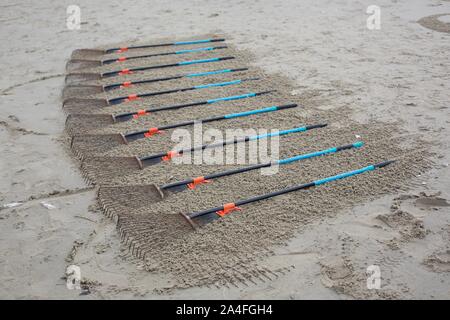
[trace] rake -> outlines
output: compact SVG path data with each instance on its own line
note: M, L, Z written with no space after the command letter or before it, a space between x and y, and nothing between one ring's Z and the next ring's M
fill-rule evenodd
M221 206L201 211L188 214L181 213L180 215L195 229L227 215L233 212L243 210L238 206L241 206L260 201L299 190L307 189L333 181L346 178L384 167L394 162L394 160L387 161L372 165L367 166L356 170L346 172L322 179L299 185L297 185L277 191L230 203L227 203Z
M260 135L248 136L241 138L236 138L232 140L211 144L206 144L196 147L189 148L187 149L173 150L166 152L143 157L137 158L136 159L140 168L142 169L145 167L157 164L163 162L167 162L171 161L174 157L178 157L182 155L187 153L191 153L195 151L219 147L231 144L235 144L243 142L253 141L275 136L281 136L286 135L291 133L295 133L307 131L312 129L321 128L327 126L327 124L318 124L314 125L310 125L286 130L278 131L270 133Z
M141 84L157 82L166 81L184 78L190 78L206 76L222 74L234 72L246 71L249 68L237 68L235 69L223 69L204 72L196 73L191 73L171 76L165 77L142 80L132 81L127 81L109 84L110 85L85 85L81 84L77 85L67 85L63 90L62 96L64 100L70 97L81 95L89 95L101 93L121 88L126 88Z
M182 127L194 125L196 123L206 123L232 119L254 115L258 114L278 111L297 107L297 104L285 104L287 105L273 106L260 109L256 109L238 113L234 113L213 117L197 120L193 120L151 128L139 131L127 133L105 134L77 135L72 137L71 146L74 150L87 150L91 152L98 153L109 150L120 145L125 144L141 139L149 138L155 135L164 133L163 130L167 130Z
M195 90L229 86L233 85L237 85L249 81L254 81L260 79L255 77L254 78L240 79L230 81L213 83L205 84L182 88L177 88L160 91L156 91L117 97L109 99L74 98L66 99L63 103L63 107L67 112L72 113L79 113L80 109L89 108L97 108L110 106L117 105L123 103L137 100L142 98L162 95L183 92Z
M222 177L228 176L245 172L273 166L289 164L290 163L324 155L335 153L337 152L354 148L360 148L363 146L363 142L359 141L354 143L331 148L315 152L309 153L271 162L260 164L250 166L221 172L204 176L193 178L164 185L159 188L161 190L175 193L183 191L188 189L193 190L195 189L197 185L211 182L211 180Z
M129 68L113 71L101 73L88 73L84 72L78 73L70 73L66 75L65 80L65 84L78 84L85 81L100 80L106 78L117 76L122 76L132 74L136 72L148 70L165 68L176 67L198 64L215 62L229 60L236 58L232 56L227 56L225 57L218 57L206 59L192 60L183 61L167 64L147 66L141 67Z
M153 44L147 45L129 46L113 48L103 49L77 49L72 52L72 57L79 55L87 56L96 57L107 54L116 53L122 53L130 50L139 49L154 48L159 47L172 46L189 45L216 42L222 42L226 40L222 38L212 38L210 39L204 39L187 41L183 41L167 43Z
M317 124L313 125L310 125L258 135L241 137L242 138L237 137L232 140L226 140L212 144L206 144L189 148L174 150L142 157L135 156L121 157L90 157L82 159L82 168L89 180L91 174L98 175L103 175L108 174L110 170L116 172L126 173L129 170L143 169L143 168L163 162L169 163L173 158L186 154L213 148L222 147L226 145L230 145L263 139L271 137L287 135L293 133L299 133L318 128L322 128L327 126L327 124Z
M179 104L144 110L138 110L134 112L123 113L115 115L111 114L69 114L66 120L66 129L71 135L75 132L83 132L111 124L127 121L149 115L149 114L162 111L173 110L196 106L212 104L227 101L244 99L268 94L273 92L276 90L267 90L269 91L258 92L256 93L252 92L244 94L224 97L217 98L201 101Z
M241 168L224 171L211 174L181 181L171 183L160 186L154 184L140 185L101 187L98 194L102 197L101 201L108 204L109 209L117 205L114 203L118 200L119 204L127 207L131 205L132 208L139 208L143 204L161 201L173 194L187 190L193 190L202 184L211 182L215 179L242 173L272 166L281 165L285 165L311 158L327 155L354 148L358 149L363 146L363 142L358 141L354 143L326 149L279 160L272 162L248 166ZM130 204L130 199L133 204Z
M224 49L228 46L217 46L213 47L207 47L192 49L182 50L167 52L133 56L128 57L124 56L110 59L91 60L87 59L72 59L67 62L66 66L66 70L71 71L87 68L98 67L115 63L121 63L127 61L155 57L159 56L178 55L192 53L210 51Z

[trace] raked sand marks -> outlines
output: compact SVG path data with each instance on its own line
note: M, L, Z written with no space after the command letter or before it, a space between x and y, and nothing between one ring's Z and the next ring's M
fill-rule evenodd
M289 269L271 270L264 266L263 257L271 254L271 248L285 243L301 227L316 219L325 219L343 208L397 189L407 189L413 177L431 165L427 160L428 155L424 146L417 138L400 131L398 124L371 123L360 124L353 121L347 109L341 107L338 112L320 110L315 100L303 95L291 96L292 86L287 78L267 74L252 66L250 56L227 45L229 48L221 49L220 55L235 55L236 59L183 67L159 69L123 76L125 81L172 76L179 73L202 72L218 69L250 67L245 71L163 81L122 88L105 93L79 95L80 98L107 98L149 91L158 91L257 76L262 79L233 86L210 88L145 98L117 105L84 110L82 115L71 114L68 118L66 131L72 136L72 149L82 160L82 168L85 175L99 186L99 202L109 216L114 217L122 238L132 254L145 260L148 270L173 275L177 287L204 285L231 285L250 284L273 279ZM280 138L280 159L363 140L364 147L306 160L280 167L278 174L265 176L258 170L222 178L156 202L146 196L153 184L158 185L239 167L245 165L178 165L174 163L163 163L140 170L124 166L112 157L142 156L170 149L176 144L171 139L172 130L127 144L116 144L105 135L129 132L161 125L278 105L296 102L300 106L288 110L205 124L202 129L218 128L223 132L228 129L286 129L307 124L328 123L327 127L290 135ZM241 212L236 212L195 232L178 216L180 212L189 213L321 178L393 158L399 161L385 168L312 189L293 193L245 206ZM91 120L93 114L114 114L141 109L236 95L265 90L277 90L262 96L155 113L120 123L99 123ZM171 56L147 58L149 64L161 64L176 61ZM88 82L101 85L122 81L121 76ZM116 66L107 65L99 68L85 69L91 72L116 70ZM213 51L198 53L203 59L218 55ZM125 66L139 66L138 60L134 60ZM182 128L194 135L194 126ZM143 54L159 51L149 49L138 51Z

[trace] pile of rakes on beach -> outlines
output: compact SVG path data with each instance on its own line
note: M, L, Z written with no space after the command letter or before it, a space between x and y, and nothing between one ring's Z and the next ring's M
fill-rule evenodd
M133 101L151 101L154 96L170 96L189 91L237 86L258 80L258 77L245 77L249 68L246 64L236 68L221 69L214 66L218 62L237 59L236 57L221 54L226 48L225 39L219 38L204 39L102 49L87 49L75 50L67 64L66 85L63 92L63 108L68 115L66 123L66 131L71 137L71 145L83 163L82 167L89 179L100 186L100 195L102 185L95 178L105 167L101 165L95 166L85 164L89 152L105 151L114 146L130 144L143 139L156 139L173 129L192 126L196 123L220 122L238 118L250 119L255 116L262 117L270 113L282 113L286 110L299 107L294 103L284 101L278 105L269 105L263 108L251 109L236 113L220 114L205 118L187 118L182 121L161 125L157 123L158 115L171 110L193 110L197 108L208 108L213 104L225 104L231 101L264 97L274 90L254 91L238 95L222 96L213 96L205 100L152 106L142 109L133 109ZM259 163L169 182L162 185L148 185L144 188L146 201L170 201L171 194L185 191L196 192L199 186L221 178L263 168L296 165L300 161L316 157L328 156L351 149L355 150L363 147L363 141L349 141L349 143L264 163ZM239 210L247 204L309 188L318 187L323 184L382 168L394 162L386 159L385 161L364 166L346 172L243 199L230 199L230 202L195 212L183 212L178 216L194 229ZM265 134L246 136L209 144L196 145L190 148L169 150L143 156L112 157L110 161L118 171L127 169L138 170L163 163L171 163L175 157L194 152L202 152L206 149L221 148L227 145L244 144L249 142L273 137L298 134L310 130L322 130L328 123L313 123L292 128L285 128ZM90 134L88 128L112 127L123 122L135 123L133 131L104 134ZM137 90L142 84L169 82L174 86L160 91L144 92ZM214 77L217 81L184 87L176 84L179 79L200 79L206 77ZM105 114L97 111L106 108L112 109L125 104L129 105L131 111ZM155 118L155 126L143 128L139 124L139 118ZM151 73L160 69L174 71L170 76L156 77ZM208 69L199 72L184 71L184 68L200 65ZM151 60L161 58L174 58L167 63L155 63ZM219 77L236 74L236 79L221 81ZM89 96L103 94L108 98L100 99ZM140 74L139 80L132 80L135 74ZM119 91L127 94L118 96L116 92ZM107 212L108 203L103 203L104 208ZM123 188L124 198L128 189ZM205 54L214 55L205 58Z

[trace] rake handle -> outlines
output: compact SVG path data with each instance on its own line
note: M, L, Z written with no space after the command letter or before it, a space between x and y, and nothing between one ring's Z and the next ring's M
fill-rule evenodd
M262 164L259 164L231 170L229 170L217 173L204 176L204 179L207 180L228 176L254 170L265 167L268 167L272 165L271 163L266 163ZM189 184L194 182L194 181L193 177L192 179L188 179L164 185L159 188L163 189L169 189L171 188Z
M202 120L192 120L174 124L163 126L157 127L158 130L166 130L175 128L180 127L192 125L199 121L202 122L209 122L221 120L225 119L224 116L220 116L216 117ZM125 135L124 134L125 138L134 136L142 134L148 132L148 129L144 130L140 130L142 131L133 132Z
M169 64L153 66L142 67L132 68L128 70L130 71L141 71L155 69L162 68L173 67L178 66L178 63L172 63L174 64ZM120 74L123 70L115 70L117 71L113 71L100 74L101 77L110 77L115 76Z
M136 97L148 97L152 96L168 94L172 93L189 91L194 90L208 88L216 87L220 87L238 84L242 83L247 81L258 80L258 78L247 78L249 79L236 80L224 82L215 83L200 85L184 88L179 88L166 90L146 93L141 94L137 94ZM116 97L118 98L109 99L108 102L112 104L117 104L129 98L128 96Z
M331 148L319 151L301 155L295 156L293 157L280 160L277 161L277 164L281 165L286 164L297 161L306 159L323 155L331 153L335 153L341 151L353 148L359 148L363 146L363 142L359 141L352 144L349 144L341 146Z
M130 81L130 84L140 84L156 82L163 81L173 80L183 78L183 76L181 75L179 76L175 76L160 78L151 79L147 80L134 81ZM123 84L123 82L119 83L116 83L108 85L106 85L103 87L105 91L108 91L117 88L121 87Z
M212 144L205 144L200 146L188 148L189 149L174 150L178 154L182 154L186 153L200 150L204 150L208 148L214 148L218 147L232 144L236 144L242 142L254 141L270 137L276 136L280 136L292 133L306 131L312 129L324 127L328 124L318 124L316 125L312 125L285 130L281 131L277 131L272 133L252 136L248 136L241 138L235 138L232 140L225 140L218 143ZM141 158L139 159L142 161L153 159L160 158L167 155L167 153L161 153Z
M147 80L131 81L130 82L131 85L149 83L155 82L172 80L179 79L185 77L189 78L193 77L206 76L210 75L226 73L230 72L234 72L245 71L249 69L247 68L239 68L235 69L224 69L211 71L207 72L187 74L161 78L151 79ZM119 83L116 83L104 86L103 89L106 91L113 90L111 89L117 88L123 85L123 82Z
M235 144L239 142L245 142L249 141L250 137L246 137L242 138L236 138L232 140L224 141L214 144L205 144L200 146L194 147L192 147L188 149L175 150L177 154L181 154L193 152L194 151L203 150L207 148L213 148L230 144ZM157 158L161 158L167 155L167 151L166 153L161 153L141 158L139 159L143 162L147 160L155 159Z
M226 73L231 72L247 71L249 69L247 68L235 68L233 69L224 69L209 71L197 73L193 73L184 75L184 76L189 78L203 76L214 75Z
M271 162L249 166L242 168L235 169L224 171L217 173L204 176L204 179L207 180L228 176L245 172L255 170L260 168L269 167L273 165L282 165L305 159L322 155L329 153L332 153L348 149L362 147L363 143L361 142L355 142L357 143L349 144L316 152L306 154ZM179 186L195 182L193 178L182 181L176 182L162 186L161 189L168 189Z
M175 51L171 52L167 52L154 54L143 55L127 57L126 58L125 60L132 60L137 59L154 57L159 56L163 56L181 54L199 52L206 51L210 51L220 49L224 49L228 47L226 46L218 46L214 47L209 47L193 49ZM119 60L116 58L114 59L110 59L102 60L101 63L102 65L107 64L109 64L117 62Z
M281 110L291 108L297 107L297 104L287 104L289 105L275 106L269 107L261 109L252 110L244 112L230 114L203 119L197 120L192 120L180 123L173 124L159 127L155 128L158 130L166 130L195 124L197 122L206 123L223 120L235 118L248 116L256 114L269 112ZM134 132L124 135L125 138L143 134L149 131L147 130L142 130L140 131Z
M307 189L316 186L337 180L342 179L369 171L384 167L394 162L396 160L389 160L374 165L370 165L356 170L350 171L340 174L311 182L299 185L284 189L278 191L257 196L248 199L242 200L235 202L235 206L240 206L274 197L296 191L303 189ZM224 206L217 207L201 211L190 214L188 217L192 219L198 217L224 210Z
M221 61L233 59L235 59L235 57L229 56L227 57L222 57L206 59L184 61L176 63L160 65L141 67L132 68L128 69L128 72L139 71L149 70L153 69L164 68L180 66L187 65L205 63ZM122 70L117 70L115 71L108 72L104 73L101 73L100 76L101 78L106 77L110 77L115 76L124 71Z
M201 105L210 104L223 101L228 101L235 100L252 97L266 94L276 91L274 90L265 91L256 93L249 93L240 95L214 99L204 101L196 102L189 103L163 107L145 110L145 112L155 112L167 110L178 109L193 106ZM128 118L134 115L138 114L138 112L128 112L130 113L125 113L114 116L115 119Z
M136 94L136 97L141 97L139 98L146 97L168 94L172 93L188 91L190 90L194 90L196 88L190 87L188 88L180 88L167 90L154 92L140 94ZM124 96L115 98L111 99L108 99L108 102L112 104L117 104L129 98L127 97L129 96Z
M134 49L151 48L167 46L187 45L204 43L215 42L222 42L226 40L223 38L218 38L216 39L206 39L187 41L181 41L177 42L167 43L148 45L131 46L127 46L126 49ZM119 47L115 48L110 48L105 50L105 53L112 53L119 50L124 49L122 48Z
M168 52L164 53L154 54L143 55L137 56L127 57L123 60L129 61L127 60L132 60L137 59L154 57L159 56L163 56L172 55L176 53L174 52ZM111 64L120 61L116 58L114 59L110 59L102 60L101 63L103 65Z

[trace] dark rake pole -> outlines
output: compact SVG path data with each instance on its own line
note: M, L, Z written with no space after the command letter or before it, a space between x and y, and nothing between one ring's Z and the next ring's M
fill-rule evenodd
M191 226L195 229L220 218L221 218L230 213L237 210L241 210L240 206L264 200L299 190L307 189L325 184L336 180L343 179L384 167L394 162L396 160L389 160L377 164L371 165L355 170L342 173L322 179L299 185L293 186L288 188L273 192L238 201L213 208L188 214L181 213L181 216L188 221Z

